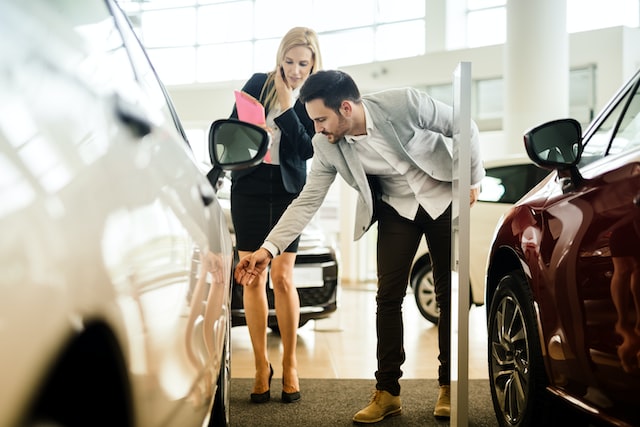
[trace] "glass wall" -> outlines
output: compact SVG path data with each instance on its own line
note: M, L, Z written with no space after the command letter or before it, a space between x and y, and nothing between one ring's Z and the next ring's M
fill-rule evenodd
M504 107L503 78L477 79L472 82L472 117L481 131L488 131L501 130ZM595 66L587 66L570 70L569 79L569 102L570 116L581 122L583 126L589 124L595 113L595 76L596 70ZM421 88L434 98L451 105L453 96L452 83Z
M336 68L343 66L425 54L425 0L405 0L399 8L397 0L359 0L355 1L333 0L157 0L140 1L120 0L119 4L126 11L164 82L169 85L247 79L254 71L266 71L275 68L275 52L282 36L293 26L309 26L318 33L323 56L324 68Z
M247 79L253 72L271 70L275 65L274 54L281 37L293 26L309 26L319 33L325 68L336 68L356 64L423 55L428 44L425 28L427 5L436 0L140 0L117 0L132 22L164 82L169 85ZM465 29L463 37L450 37L446 44L448 49L470 48L504 43L506 36L506 0L446 0L448 25ZM569 33L621 25L637 27L639 22L639 0L567 0L567 29Z

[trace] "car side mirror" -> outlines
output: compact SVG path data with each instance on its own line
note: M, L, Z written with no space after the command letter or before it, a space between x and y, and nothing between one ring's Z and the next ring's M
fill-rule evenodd
M583 151L582 140L582 131L579 122L573 119L561 119L542 124L526 132L524 136L524 142L526 151L531 160L542 169L558 170L558 176L562 178L568 178L563 185L563 190L568 191L582 184L583 178L579 172L577 165L580 160Z
M210 128L209 135L209 153L211 162L215 169L234 170L244 169L259 164L267 153L270 137L268 133L262 128L253 124L233 119L221 119L214 121Z
M582 133L580 123L573 119L562 119L545 123L534 128L525 133L524 138L524 142L527 153L531 160L539 166L548 169L558 169L560 170L569 169L576 166L580 158L582 151Z

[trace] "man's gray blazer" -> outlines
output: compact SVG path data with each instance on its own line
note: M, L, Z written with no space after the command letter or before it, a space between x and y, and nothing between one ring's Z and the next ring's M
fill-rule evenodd
M405 88L387 90L362 96L363 101L375 126L398 155L436 180L452 182L452 171L451 138L453 134L453 112L452 108L415 89ZM361 238L371 225L373 210L372 194L363 168L355 148L343 138L335 143L330 143L325 135L318 133L313 137L314 155L306 183L301 193L291 204L265 240L274 245L280 253L301 233L320 207L337 173L357 192L357 198L354 240ZM477 127L472 122L471 139L471 185L480 183L485 173L481 160Z

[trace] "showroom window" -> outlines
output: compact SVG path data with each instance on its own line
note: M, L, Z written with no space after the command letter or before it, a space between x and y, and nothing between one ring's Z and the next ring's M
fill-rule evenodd
M293 26L309 26L318 32L322 49L325 69L350 65L422 55L426 50L425 14L429 1L418 0L404 1L401 8L394 0L120 0L120 4L130 18L163 81L170 85L247 79L253 72L267 70L273 67L275 51L282 35ZM456 49L484 46L504 43L506 36L506 0L448 0L447 5L447 49ZM567 0L567 30L570 33L620 25L638 27L640 14L638 0ZM296 11L283 15L282 10Z
M472 117L481 131L501 130L504 106L503 85L503 78L495 78L493 79L477 79L472 82L472 100L471 111ZM591 65L570 70L569 79L569 86L570 116L580 121L583 126L587 124L593 119L596 107L595 84L596 67ZM449 105L453 103L453 89L451 83L439 85L433 85L421 88L435 98Z
M467 12L466 23L467 39L464 47L470 47L470 48L504 43L506 39L506 0L467 0ZM494 23L489 26L488 23Z
M247 79L253 72L268 70L274 66L277 47L283 34L294 26L308 26L317 31L322 49L324 68L336 68L342 66L421 55L425 53L425 1L407 1L399 8L395 0L360 0L356 1L330 0L132 0L119 0L119 4L125 10L163 81L168 85ZM285 9L296 13L281 13Z

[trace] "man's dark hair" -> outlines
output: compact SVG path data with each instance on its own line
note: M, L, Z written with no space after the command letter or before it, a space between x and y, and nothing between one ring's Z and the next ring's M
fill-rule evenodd
M336 70L322 70L310 75L300 89L299 99L303 104L316 99L320 99L324 101L325 106L333 110L338 114L342 101L347 100L357 103L361 102L359 89L354 81L349 75L344 72Z

